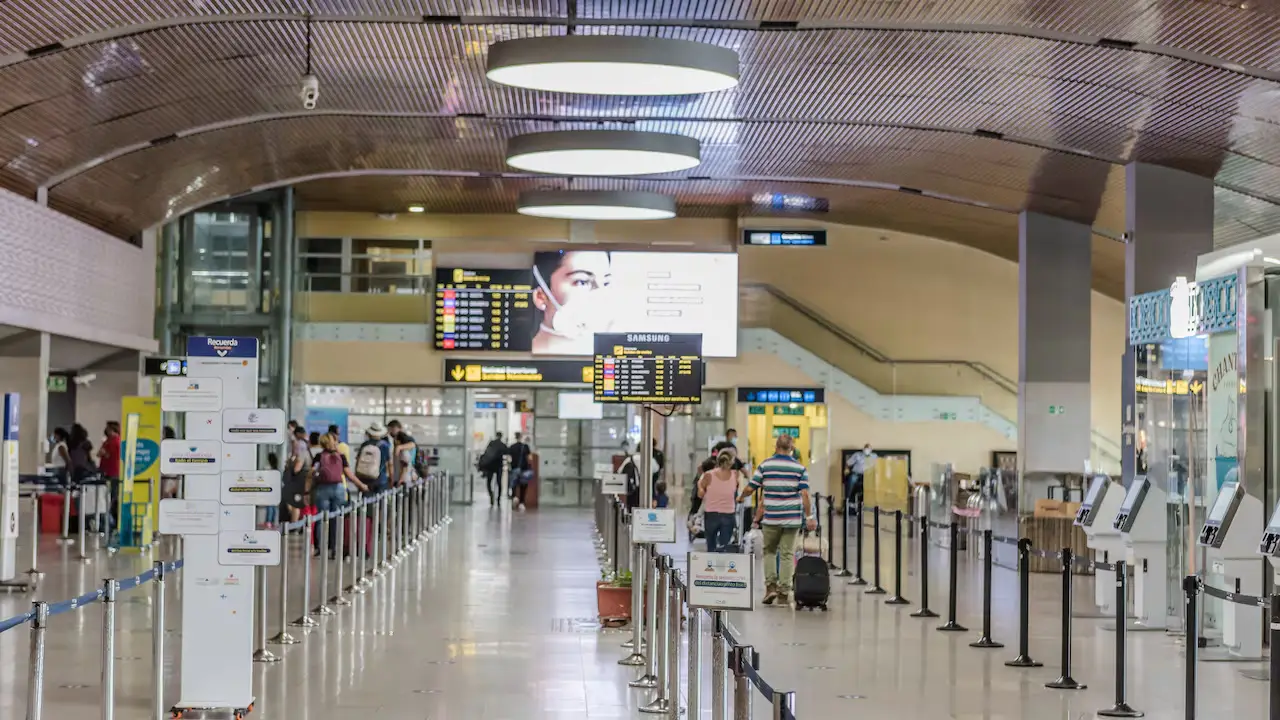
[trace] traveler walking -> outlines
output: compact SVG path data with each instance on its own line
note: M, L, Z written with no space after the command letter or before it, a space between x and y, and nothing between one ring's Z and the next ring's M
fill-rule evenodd
M510 495L514 508L521 510L525 508L526 492L533 475L531 463L531 450L520 432L516 432L514 437L515 442L507 448L507 455L510 459L509 475Z
M756 489L762 490L762 508L757 509L763 536L763 551L766 588L763 605L789 606L794 570L794 555L796 538L802 525L811 530L816 529L816 520L813 515L806 467L793 457L794 439L788 435L778 435L774 455L759 463L746 491L738 499L743 502Z
M501 476L503 463L503 458L508 452L507 446L502 442L502 432L496 432L494 439L490 441L477 462L477 469L485 478L491 507L496 507L502 494Z
M356 477L365 484L369 493L377 493L388 487L392 469L391 449L386 437L387 432L379 423L374 422L366 430L366 439L357 450L354 469Z
M717 454L714 467L703 472L697 484L697 493L702 505L704 515L703 526L708 552L722 552L731 543L736 525L736 501L739 491L738 480L740 473L733 468L735 458L732 450L724 449Z

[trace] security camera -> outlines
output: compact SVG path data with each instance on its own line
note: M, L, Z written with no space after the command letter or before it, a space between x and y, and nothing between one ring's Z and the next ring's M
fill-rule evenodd
M89 386L97 377L96 373L89 373L85 374L77 375L73 377L73 384L76 386Z
M317 105L320 92L319 87L319 80L317 76L313 75L307 75L302 78L300 93L300 97L304 109L311 110L315 109Z

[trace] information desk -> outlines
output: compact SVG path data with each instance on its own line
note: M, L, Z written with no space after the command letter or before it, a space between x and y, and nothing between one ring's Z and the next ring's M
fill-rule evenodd
M447 268L437 270L435 296L435 349L443 350L530 351L532 343L534 316L532 309L532 285L529 271L513 269L478 269Z
M693 404L701 403L702 374L701 335L664 333L610 333L594 335L594 367L593 400L604 403Z

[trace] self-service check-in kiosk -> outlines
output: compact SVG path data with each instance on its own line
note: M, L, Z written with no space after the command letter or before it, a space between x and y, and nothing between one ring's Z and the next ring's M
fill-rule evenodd
M1143 476L1137 476L1131 483L1114 517L1113 528L1120 532L1127 556L1125 560L1135 568L1134 601L1137 620L1130 628L1138 630L1161 630L1166 627L1168 614L1167 599L1167 511L1166 494Z
M1082 528L1086 535L1088 547L1094 550L1096 555L1101 556L1104 562L1115 562L1123 559L1126 552L1121 533L1113 527L1110 521L1117 513L1124 497L1123 488L1114 485L1107 475L1095 475L1079 508L1074 524ZM1112 571L1098 570L1095 577L1095 603L1103 613L1110 614L1113 610L1115 579Z
M1246 493L1233 470L1221 488L1207 516L1197 544L1207 549L1208 570L1224 577L1229 587L1242 594L1257 596L1262 595L1262 581L1257 566L1257 538L1263 535L1263 507L1258 499ZM1203 652L1202 659L1209 660L1256 661L1262 657L1262 609L1225 602L1222 609L1222 643L1227 652L1224 656Z

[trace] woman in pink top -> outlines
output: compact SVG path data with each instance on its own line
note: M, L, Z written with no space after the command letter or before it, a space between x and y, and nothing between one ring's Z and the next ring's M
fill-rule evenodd
M725 449L718 454L716 460L716 467L703 473L698 484L698 495L703 499L704 521L704 529L708 552L723 552L730 543L736 525L736 498L738 490L738 472L732 469L734 457L732 450Z

